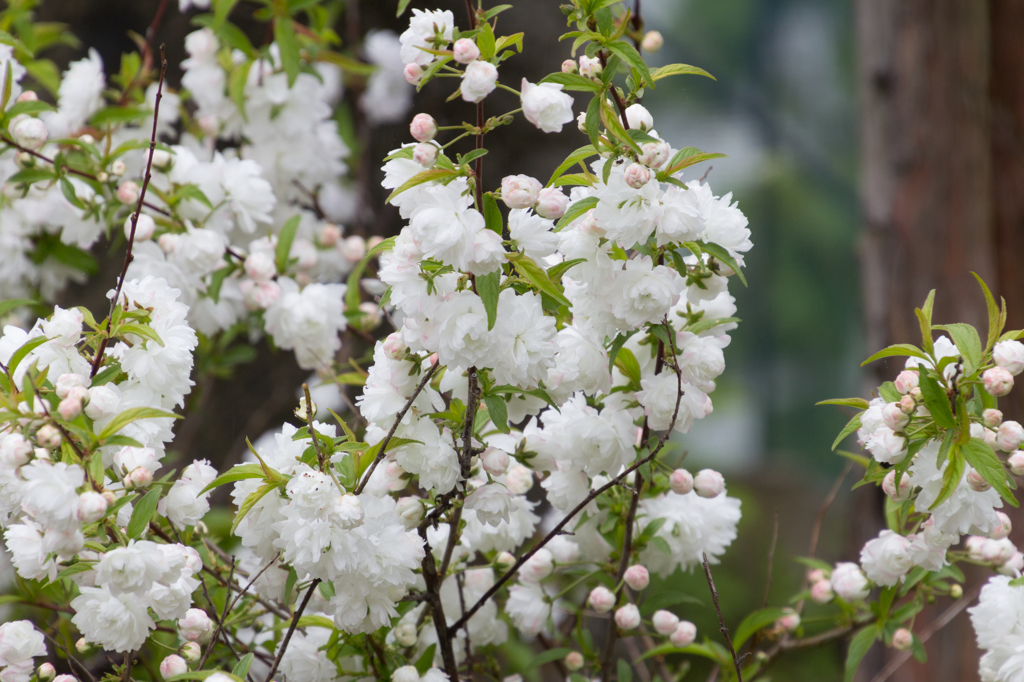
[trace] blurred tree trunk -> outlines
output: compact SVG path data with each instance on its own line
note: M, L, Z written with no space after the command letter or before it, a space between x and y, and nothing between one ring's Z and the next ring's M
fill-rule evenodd
M862 200L865 223L862 253L863 289L868 348L872 351L894 342L920 342L914 308L922 304L929 290L936 289L935 322L967 321L983 329L987 326L983 300L969 272L976 271L1008 304L1010 329L1024 327L1024 272L1019 265L1024 252L1024 132L1024 0L856 0L861 106ZM962 615L928 642L929 663L924 666L906 665L889 679L941 682L977 679L977 652L968 619ZM867 660L860 677L867 681L886 663L887 651ZM946 599L920 616L915 629L919 632L949 603ZM877 363L875 381L894 376L898 363ZM1019 399L1000 405L1011 419L1023 417ZM874 535L878 528L864 527L861 540ZM985 579L981 572L967 577L971 583ZM1015 526L1024 520L1016 513Z

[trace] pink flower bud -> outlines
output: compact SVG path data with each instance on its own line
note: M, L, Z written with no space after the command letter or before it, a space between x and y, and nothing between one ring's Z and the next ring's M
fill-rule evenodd
M659 634L666 635L670 635L675 631L679 624L680 620L676 615L666 610L657 610L652 617L652 621L655 631Z
M190 642L195 642L204 643L209 640L213 629L213 624L206 612L201 609L193 608L187 610L185 617L178 619L177 624L179 635L184 639Z
M79 496L77 508L77 518L83 523L88 524L93 523L101 519L105 514L109 504L102 494L92 491L88 491L83 493Z
M997 516L999 519L999 523L989 532L989 538L999 540L1008 537L1012 529L1012 523L1008 515L1002 512L997 512Z
M607 613L615 606L616 598L612 592L603 586L600 586L593 589L588 596L588 603L592 609L598 613Z
M496 558L496 564L502 568L508 568L515 564L516 558L509 552L503 550Z
M338 243L337 249L345 259L354 264L360 262L366 255L367 250L366 241L360 235L353 235Z
M807 577L808 582L812 584L816 582L826 578L825 571L821 569L814 569L808 572Z
M907 394L914 388L919 386L920 377L918 371L908 370L903 370L897 377L894 383L897 391L903 394Z
M515 464L508 471L505 478L505 485L511 493L518 495L526 494L533 486L534 482L534 474L530 469L520 464Z
M422 79L425 72L422 67L415 63L410 63L405 65L404 70L404 76L407 82L412 85L418 85Z
M801 620L799 615L793 611L777 619L775 623L776 627L787 632L793 632L799 627Z
M550 187L542 190L538 193L537 202L535 209L537 214L542 217L549 220L556 220L562 217L566 212L569 202L569 197L564 194L560 188Z
M567 59L562 62L561 69L562 73L571 74L575 74L577 71L577 67L575 61L571 59Z
M481 464L484 470L489 474L493 476L499 476L503 474L507 471L510 460L508 454L499 448L489 447L480 455Z
M53 682L79 682L78 678L72 675L68 674L61 674L54 678Z
M334 247L340 239L342 234L341 229L336 225L330 223L326 223L321 227L318 238L318 242L323 246L328 247Z
M382 343L382 347L386 356L392 360L399 360L405 357L407 347L400 332L393 332L386 337Z
M908 415L912 414L917 408L916 401L910 395L903 395L899 403L901 411Z
M1009 371L1002 367L994 367L987 370L982 374L982 378L985 389L989 394L995 397L1001 397L1006 395L1013 389L1013 376Z
M896 471L892 470L886 474L883 480L882 487L885 494L895 501L904 501L909 499L912 490L912 486L909 475L904 473L900 480L898 490L896 487Z
M26 148L34 150L39 149L45 143L48 138L48 131L45 124L40 119L28 117L17 122L13 127L12 134L18 144Z
M38 101L38 95L34 91L28 90L23 92L17 97L16 101L19 102Z
M271 280L277 273L277 269L273 258L270 254L260 251L258 251L247 256L244 262L244 269L248 277L257 282L265 282Z
M136 225L134 240L136 242L147 241L152 238L156 228L155 220L148 215L140 213ZM132 219L130 215L126 220L123 227L126 239L131 239Z
M663 47L664 40L659 31L649 31L645 33L640 45L641 51L652 52L657 52Z
M617 625L620 629L628 631L637 628L641 622L641 616L637 607L633 604L627 604L616 610L614 618Z
M455 42L453 48L453 56L455 61L461 64L467 64L477 59L480 55L480 50L472 39L461 38Z
M699 472L694 479L694 490L700 497L709 498L715 498L723 492L725 484L724 479L720 473L711 469L706 469Z
M82 375L73 373L66 374L61 374L57 379L55 387L55 391L58 397L62 399L68 397L70 390L75 387L87 387L91 381Z
M627 585L632 589L636 591L641 591L649 585L650 577L648 570L643 566L638 564L628 567L624 575L624 579Z
M78 639L75 644L76 651L82 654L89 652L94 646L83 637Z
M159 668L161 675L165 678L183 674L188 672L188 664L182 657L172 654L163 659Z
M414 646L418 640L418 634L415 624L411 623L403 623L394 628L395 639L401 646L408 647Z
M585 77L595 79L600 77L603 71L602 65L598 57L590 58L584 55L579 58L580 67L579 68L580 74Z
M981 560L982 556L982 549L986 541L986 538L979 536L968 536L964 542L965 548L968 552L970 558L977 560Z
M982 416L982 422L986 427L995 428L999 426L1003 419L1003 413L997 409L990 408L983 411Z
M632 164L625 169L625 180L628 185L635 189L640 189L649 182L653 176L650 169L643 165L639 164Z
M580 652L573 651L565 656L564 663L567 670L574 672L582 669L585 662L583 656Z
M400 465L392 461L387 464L384 469L384 475L387 487L391 492L396 492L406 487L406 472Z
M83 407L81 399L73 397L68 397L58 403L58 412L64 421L70 421L76 418L82 411Z
M903 410L900 403L892 403L886 405L882 410L884 424L895 432L901 432L911 418Z
M200 645L191 641L184 644L179 650L181 655L190 663L194 663L199 661L202 653Z
M214 115L206 115L199 118L197 122L199 127L203 134L209 137L215 137L219 133L221 125L219 119Z
M414 497L402 497L397 502L396 511L403 523L407 528L414 528L418 526L425 514L425 509L421 499Z
M1009 340L996 343L993 350L993 359L996 365L1004 368L1013 375L1017 375L1024 371L1024 343L1014 340Z
M1003 422L998 428L995 438L996 447L1000 450L1007 453L1016 451L1024 440L1024 429L1019 422L1008 420Z
M1024 452L1016 452L1008 458L1007 463L1012 473L1017 476L1024 475Z
M976 470L972 469L967 473L967 482L972 489L977 492L985 492L991 488L991 484L979 473Z
M428 142L434 138L437 132L437 126L435 120L431 115L424 113L419 113L414 116L410 125L410 132L413 138L420 142Z
M980 436L985 443L987 445L994 450L998 449L996 441L996 431L982 427ZM975 436L973 427L976 425L972 425L972 436Z
M1000 573L1015 578L1021 575L1024 570L1024 554L1018 551L1013 553L1011 557L1004 563L995 570Z
M280 287L275 281L257 282L250 280L240 282L239 287L243 296L243 303L248 310L264 310L272 306L279 300L281 292Z
M522 582L529 583L538 583L551 575L554 569L553 556L549 550L542 548L534 553L522 566L519 573L519 578Z
M41 682L47 682L54 679L56 676L56 671L53 665L47 662L46 662L37 667L37 674Z
M118 187L117 194L118 200L125 204L134 204L138 202L140 191L139 187L134 181L125 181Z
M128 475L128 481L133 487L140 488L145 488L151 486L153 479L153 474L147 469L143 467L137 467Z
M50 449L56 448L60 446L62 439L62 435L58 429L52 425L46 424L39 428L36 434L36 440L40 446Z
M817 603L823 604L831 601L834 597L834 593L832 589L830 580L826 579L820 579L812 583L810 593L811 599Z
M420 143L415 146L413 154L413 160L420 165L429 168L435 164L438 154L438 147L429 143Z
M669 639L672 644L677 647L687 647L695 641L697 630L695 625L688 621L680 621L675 631L670 635Z
M666 142L649 142L641 145L641 153L638 159L640 163L652 168L661 168L669 160L671 152L671 148Z
M908 394L916 400L919 401L921 400L922 394L920 387L915 386L910 390Z
M907 651L913 646L913 636L910 630L906 628L898 628L893 635L892 644L893 648L900 651Z
M684 495L693 490L694 484L693 476L686 469L675 469L669 477L669 484L673 492L677 494Z
M162 252L166 254L173 253L177 245L179 239L179 235L171 233L165 233L159 237L158 244Z
M503 177L501 185L502 199L509 208L516 209L530 208L536 203L539 193L543 187L539 181L534 178L523 175Z

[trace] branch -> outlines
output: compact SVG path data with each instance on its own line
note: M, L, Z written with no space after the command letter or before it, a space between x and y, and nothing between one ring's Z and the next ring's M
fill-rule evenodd
M441 652L445 670L450 680L458 681L458 668L451 640L451 634L457 631L468 620L465 615L449 630L444 614L442 602L440 596L440 581L438 576L436 563L427 536L427 524L422 524L419 528L419 534L423 541L425 550L425 555L421 563L426 590L427 602L430 608Z
M314 448L321 471L324 468L325 462L317 434L314 428L313 409L313 405L308 384L304 382L301 387L304 393L304 397L306 402L306 419L309 433L312 439Z
M313 580L293 618L285 637L282 641L281 647L266 678L268 680L272 680L282 660L298 622L302 614L321 580L318 578Z
M103 359L104 353L109 342L112 325L113 314L121 293L128 269L133 259L132 252L137 225L151 177L152 162L155 149L160 104L162 99L162 88L166 74L167 62L162 45L161 47L161 67L157 93L155 100L153 121L149 151L144 179L136 209L131 218L131 226L125 259L111 303L107 321L106 333L96 353L90 376L95 378Z
M704 570L720 625L720 629L725 639L732 656L738 682L743 682L741 667L738 655L733 645L720 608L718 594L714 584L706 553L702 553L702 561Z
M415 400L426 385L439 365L434 365L425 372L423 377L410 397L402 409L397 415L394 423L385 438L381 441L380 448L375 459L368 468L362 480L354 490L354 494L359 495L363 490L378 464L386 455L386 451L388 444L395 433L398 427Z

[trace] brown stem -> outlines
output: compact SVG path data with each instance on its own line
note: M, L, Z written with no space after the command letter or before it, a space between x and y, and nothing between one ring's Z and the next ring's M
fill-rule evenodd
M129 84L125 89L118 101L117 105L122 106L127 103L131 91L141 78L142 74L150 69L152 54L152 41L161 23L169 2L168 0L161 0L156 12L153 20L146 32L145 37L146 43L142 52L140 67Z
M201 670L208 657L214 648L222 630L230 608L233 604L231 597L231 589L233 582L235 567L235 557L232 557L227 586L228 592L225 598L224 607L220 618L217 623L214 633L211 639L211 644L206 649L197 668ZM215 608L212 603L210 608ZM227 645L231 648L230 644Z
M96 353L90 376L95 377L102 362L105 351L110 339L113 314L119 298L128 269L133 259L132 252L137 225L151 177L152 162L155 150L159 110L162 97L162 88L166 73L167 64L163 45L161 45L161 67L157 93L155 100L153 121L149 151L144 179L136 209L131 218L131 226L125 259L111 303L107 321L106 333Z
M398 414L389 432L381 442L379 450L375 459L368 468L363 478L354 490L354 494L358 495L362 492L378 464L386 455L387 446L394 435L399 425L406 414L419 394L427 384L439 365L434 365L425 372L423 377L410 397Z
M323 470L325 465L325 461L318 438L313 425L313 405L308 384L304 382L301 386L306 403L306 418L309 434L313 442L314 448L320 468Z
M479 210L483 210L482 202L483 188L483 156L478 156L475 162L475 191L476 205ZM476 142L475 146L478 151L484 149L484 135L483 131L484 123L484 106L483 101L477 103L476 108L476 125L481 132L476 137Z
M438 575L436 563L427 536L427 524L422 524L419 529L419 533L424 543L425 555L422 561L422 571L426 588L427 602L429 606L441 650L444 667L450 680L458 680L458 668L451 640L451 636L468 620L465 616L449 630L444 614L440 593L441 582Z
M720 625L720 630L724 637L729 650L731 654L737 677L737 682L743 682L741 667L738 655L733 645L720 608L718 594L714 584L706 553L702 553L702 561L704 570Z
M626 113L626 106L613 83L611 84L609 90L618 109L623 126L626 130L630 129ZM597 53L603 69L607 66L608 54L605 50L601 50Z
M266 677L267 680L272 680L277 671L302 614L321 580L318 578L313 580L292 620L288 630L282 642L280 650L277 654L269 672Z

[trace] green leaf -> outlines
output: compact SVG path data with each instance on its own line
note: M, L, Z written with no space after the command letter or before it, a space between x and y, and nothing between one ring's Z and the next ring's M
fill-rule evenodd
M411 0L399 0L397 12L396 17L401 17L406 10Z
M601 102L603 101L603 97L593 97L588 105L585 117L585 130L593 146L597 149L599 145L601 120L600 118Z
M959 454L963 447L955 442L951 445L947 459L949 463L943 473L942 479L943 485L939 495L928 511L934 510L953 494L962 479L965 466L965 458Z
M575 165L597 154L597 149L591 144L587 144L577 149L573 152L556 168L546 186L553 186L556 180Z
M971 274L976 278L985 298L989 321L987 341L985 349L986 354L992 348L1002 332L1003 326L1006 322L1002 318L1000 309L987 285L981 277L973 271Z
M149 111L135 107L115 106L110 106L99 110L90 117L90 121L95 127L102 128L108 125L114 125L132 122L144 119L150 115Z
M480 58L487 62L495 56L495 37L491 25L485 22L480 25L478 34L476 38L476 42L480 52Z
M507 408L505 400L498 396L489 396L484 397L490 418L497 429L503 433L509 433Z
M6 63L2 91L2 97L0 97L0 111L5 111L10 100L12 92L13 82L12 64L13 60L8 59Z
M280 484L267 482L254 492L247 496L238 510L230 528L230 533L234 534L239 524L245 516L260 499L270 492L276 490Z
M415 664L418 672L422 677L432 667L436 648L436 643L430 645L424 652Z
M11 299L0 302L0 318L5 316L18 307L35 305L37 302L30 299Z
M857 633L851 640L848 650L845 668L844 682L852 682L852 681L861 661L873 644L879 632L877 625L870 625Z
M633 671L629 662L625 659L620 658L617 662L617 678L619 682L632 682Z
M612 342L608 350L609 362L609 373L611 371L618 353L631 336L636 333L636 330L633 331L619 334Z
M839 444L848 436L858 430L861 426L861 414L857 414L849 421L836 438L832 445L831 450L835 451Z
M485 275L476 277L476 290L484 305L487 314L488 324L488 330L492 330L496 322L500 283L500 271L496 271Z
M678 63L676 64L671 64L656 68L650 72L651 78L656 81L674 75L700 75L716 81L715 77L708 72L701 68L685 64Z
M720 153L706 153L694 148L686 148L681 150L674 156L665 169L657 174L658 180L664 180L689 167L710 160L727 157Z
M599 197L587 197L576 202L569 206L565 214L558 220L554 231L558 231L565 226L569 224L599 204Z
M609 133L621 142L625 144L636 154L640 154L641 150L639 146L635 141L628 133L620 120L619 115L609 103L602 97L600 99L601 104L599 113L601 121Z
M6 111L6 117L13 118L22 114L32 114L53 111L56 109L50 104L40 100L17 102Z
M523 256L513 261L513 265L519 274L538 290L553 299L560 305L570 308L572 304L564 295L559 287L551 281L546 271L529 257Z
M1009 504L1014 507L1018 507L1019 505L1013 494L1008 482L1006 469L996 454L983 440L976 438L971 438L962 448L965 459L1000 495Z
M931 363L931 358L914 345L901 343L892 345L874 354L860 364L862 367L881 358L900 356L904 357L909 356L925 360Z
M921 371L919 385L921 389L923 399L937 425L946 429L955 427L955 422L949 399L944 388L932 377Z
M290 252L300 221L300 216L296 215L286 221L279 234L275 254L275 261L278 272L282 274L286 272Z
M223 474L218 477L202 490L200 494L204 494L222 485L240 480L256 478L265 478L265 473L260 465L251 463L236 465Z
M815 404L816 406L825 405L837 405L853 407L859 409L864 410L869 407L869 402L861 398L853 397L855 398L835 399L831 399L818 402Z
M136 407L123 411L115 417L107 424L97 438L102 442L107 438L115 434L130 423L140 419L165 418L179 419L183 417L174 413L159 409L148 407Z
M922 346L926 352L930 355L934 353L934 346L931 331L932 328L931 323L935 293L934 289L929 292L923 307L919 309L915 309L915 313L918 318L922 336Z
M983 349L978 332L970 325L962 323L955 323L946 325L936 325L932 328L948 331L965 362L965 368L969 375L981 365Z
M147 527L156 510L160 497L161 487L154 487L135 505L126 530L128 537L132 539L137 539Z
M641 379L641 370L638 361L630 349L622 347L618 352L614 361L614 365L630 380L630 383L634 390L639 390Z
M620 40L606 45L606 48L613 54L618 57L631 68L639 72L644 81L654 90L656 87L656 83L645 61L638 51L631 44L624 40Z
M84 210L85 206L77 196L73 184L65 177L61 177L59 181L60 187L63 195L74 207Z
M601 91L603 86L600 82L577 74L565 73L558 72L550 74L542 79L539 83L552 83L562 85L564 90L571 91L588 91L596 93Z
M299 47L293 23L289 17L277 16L274 21L274 35L280 51L282 65L286 73L289 87L293 86L300 71L300 58Z
M386 203L390 203L396 196L409 189L424 183L439 180L457 175L454 171L441 168L422 170L393 191L386 200Z
M725 248L717 244L708 242L701 242L701 247L704 251L709 253L733 270L744 285L747 286L746 280L743 274L742 270L733 258Z
M232 675L244 679L247 675L255 657L254 653L248 653L235 665L232 671Z
M13 185L22 184L32 184L45 181L50 181L58 177L53 169L47 167L45 168L30 168L19 171L8 178L6 182Z
M63 578L82 573L87 572L94 569L96 562L84 561L78 561L57 574L56 579L52 582L57 582Z
M117 336L123 336L127 334L132 334L148 340L154 341L159 346L163 347L164 343L153 329L147 325L136 323L126 323L117 326Z
M482 205L486 228L499 235L503 235L503 221L501 213L496 201L492 193L488 192L483 195Z
M777 620L789 612L785 609L774 607L755 611L747 616L736 629L733 639L733 644L735 648L739 649L749 638L762 629L772 624Z
M563 274L576 265L586 261L584 258L576 258L558 263L547 270L548 276L555 283L560 285Z
M31 339L21 346L12 356L8 364L8 369L11 375L14 375L16 370L20 364L32 351L48 341L49 339L44 336L39 336Z
M571 651L571 649L565 648L556 648L545 651L533 656L525 670L532 670L546 664L565 658Z
M245 90L248 80L248 76L253 62L251 58L239 64L233 68L229 76L228 89L228 94L242 116L243 120L248 121L245 106L246 101Z

